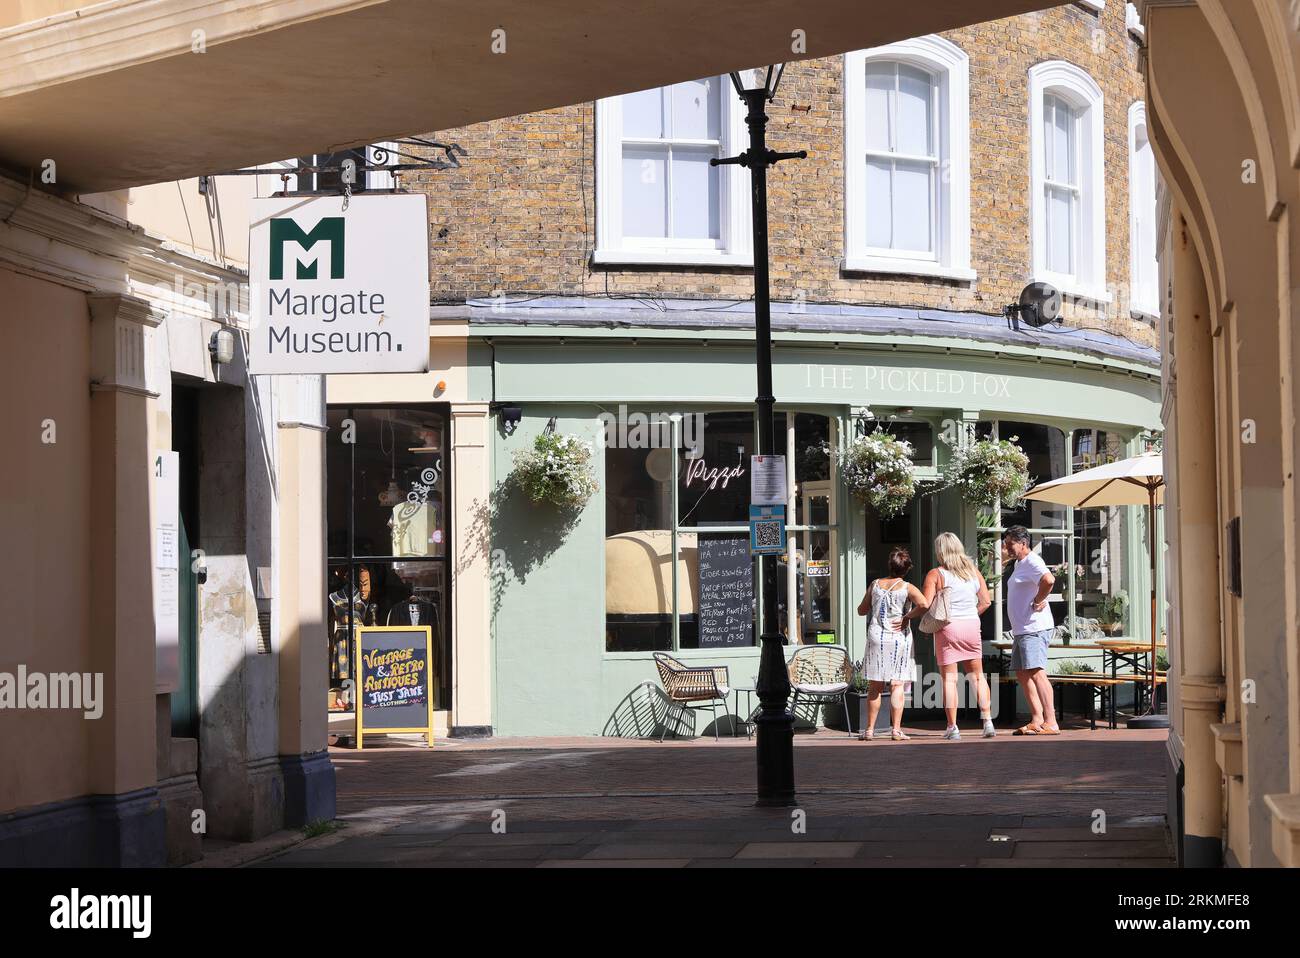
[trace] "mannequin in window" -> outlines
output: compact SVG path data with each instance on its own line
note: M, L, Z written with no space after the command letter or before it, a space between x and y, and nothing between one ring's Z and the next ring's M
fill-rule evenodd
M352 626L354 630L359 627L376 625L377 606L371 599L371 577L368 569L362 566L357 568L356 579L357 584L349 604L348 593L348 575L346 569L334 571L338 588L328 596L332 621L331 644L331 684L336 687L352 676L352 644L349 640L348 629L350 604Z

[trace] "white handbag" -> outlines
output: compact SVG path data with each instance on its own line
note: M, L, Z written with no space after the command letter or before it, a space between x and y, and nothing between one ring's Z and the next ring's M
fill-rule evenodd
M949 624L950 618L949 602L947 593L948 587L944 586L936 591L935 598L924 614L919 625L920 630L928 634L935 634Z

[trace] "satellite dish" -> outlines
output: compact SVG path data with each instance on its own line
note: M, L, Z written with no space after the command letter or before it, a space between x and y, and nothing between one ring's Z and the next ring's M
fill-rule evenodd
M1050 284L1043 282L1032 282L1022 290L1019 299L1019 318L1032 327L1039 328L1057 320L1061 312L1061 292Z

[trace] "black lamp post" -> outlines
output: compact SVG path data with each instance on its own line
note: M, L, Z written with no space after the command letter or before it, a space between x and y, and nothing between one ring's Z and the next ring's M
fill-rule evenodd
M747 106L746 122L749 132L749 149L735 157L711 160L712 165L735 164L750 170L754 268L754 307L757 353L758 411L757 454L770 455L774 453L772 364L770 318L766 169L782 160L807 157L806 151L786 153L769 150L765 143L766 104L774 98L785 64L778 64L749 72L755 83L747 88L739 72L729 74L737 93ZM756 685L761 707L756 723L757 779L757 804L763 806L792 806L795 802L793 760L794 716L786 707L790 689L778 620L775 576L771 577L772 587L768 587L770 571L775 571L775 555L760 555L760 581L764 584L760 668Z

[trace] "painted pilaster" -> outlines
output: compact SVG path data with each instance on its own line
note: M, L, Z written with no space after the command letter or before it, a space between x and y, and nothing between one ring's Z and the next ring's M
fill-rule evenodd
M1171 546L1180 575L1175 584L1178 633L1171 636L1171 669L1177 669L1184 768L1184 864L1194 866L1216 866L1222 861L1222 789L1213 728L1221 719L1225 691L1220 636L1219 544L1220 540L1216 477L1215 403L1212 315L1201 264L1182 216L1175 216L1173 244L1175 363L1170 389L1174 391L1173 420L1167 424L1172 435L1165 452L1171 506L1176 509L1177 523Z
M155 627L153 618L151 488L150 468L157 390L149 380L147 358L152 331L163 319L144 299L117 293L87 296L91 317L91 570L92 669L104 674L104 711L91 732L89 755L91 792L111 797L112 810L103 817L96 835L99 859L112 864L162 865L166 860L164 814L157 794L155 662Z
M451 413L452 455L453 538L455 555L452 570L453 632L454 647L451 734L489 734L493 724L492 636L490 613L491 567L490 542L482 535L474 535L471 531L487 528L482 518L489 506L490 488L489 408L487 403L454 404Z
M278 657L279 695L279 751L285 786L285 824L294 828L318 819L335 817L335 776L327 751L328 644L326 607L326 493L324 388L322 377L277 377L278 412L276 426L278 453L275 565L276 595L273 629Z

